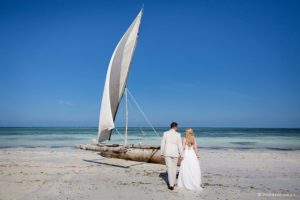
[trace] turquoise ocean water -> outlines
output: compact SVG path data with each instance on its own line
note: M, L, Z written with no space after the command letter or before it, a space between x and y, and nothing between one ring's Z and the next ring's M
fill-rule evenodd
M198 144L200 148L222 149L227 149L231 148L236 149L259 149L282 150L300 150L300 129L251 128L194 128L197 138ZM0 148L23 147L27 148L42 147L56 148L65 147L74 147L75 144L84 143L91 143L92 139L97 138L97 128L87 128L83 127L79 128L71 127L15 127L0 127ZM159 144L161 139L149 128L129 128L129 143L136 144ZM114 131L110 141L107 143L123 144L122 134L124 133L124 128L118 128L120 134ZM155 129L160 136L169 128L160 127ZM184 136L184 130L183 128L178 130Z

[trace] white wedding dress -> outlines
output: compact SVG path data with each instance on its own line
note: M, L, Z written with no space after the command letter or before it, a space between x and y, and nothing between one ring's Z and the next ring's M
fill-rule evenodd
M184 158L181 162L180 170L179 171L178 183L178 187L183 187L189 190L202 190L201 183L201 171L199 162L193 147L188 147L186 144L184 152Z

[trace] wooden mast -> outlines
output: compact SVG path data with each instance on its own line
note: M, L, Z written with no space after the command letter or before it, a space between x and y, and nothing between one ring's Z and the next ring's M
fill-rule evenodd
M128 144L128 100L127 87L125 87L125 92L124 90L125 94L125 111L126 115L125 128L125 137L124 146L126 147Z

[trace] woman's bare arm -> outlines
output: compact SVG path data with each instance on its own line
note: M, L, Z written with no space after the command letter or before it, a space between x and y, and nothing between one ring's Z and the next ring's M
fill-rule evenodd
M187 139L183 138L183 142L182 143L183 149L185 149L185 146L186 140Z
M198 147L196 138L194 138L194 150L198 158L199 153L198 155Z

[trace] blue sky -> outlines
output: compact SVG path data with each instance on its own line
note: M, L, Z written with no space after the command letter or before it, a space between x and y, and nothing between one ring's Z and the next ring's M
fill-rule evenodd
M145 6L140 35L128 82L128 86L155 126L168 126L170 121L177 121L182 126L228 127L300 127L300 2L287 0L278 1L274 0L244 1L237 0L163 1L66 1L62 0L40 1L6 1L0 0L0 126L97 126L105 75L111 55L117 43L139 11L144 2ZM121 105L116 125L123 126L124 109ZM142 123L133 107L130 116L136 116L137 120L130 120L132 126Z

